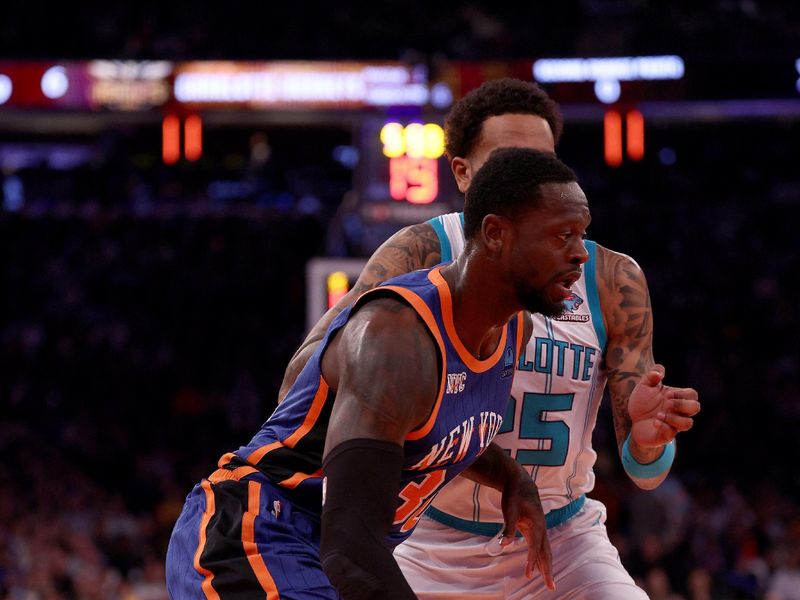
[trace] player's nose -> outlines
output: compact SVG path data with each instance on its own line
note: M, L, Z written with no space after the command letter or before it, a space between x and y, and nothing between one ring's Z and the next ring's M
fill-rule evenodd
M570 246L569 250L570 254L568 258L571 263L576 264L582 264L588 261L589 255L584 242L583 238L577 238Z

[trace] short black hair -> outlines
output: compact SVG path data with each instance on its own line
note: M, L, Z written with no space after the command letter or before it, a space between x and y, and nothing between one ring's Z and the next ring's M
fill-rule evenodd
M496 148L474 176L466 195L464 215L464 232L466 239L470 239L480 230L484 217L489 214L501 215L514 220L524 209L536 208L541 198L540 185L548 183L569 183L577 181L576 173L553 154L528 148Z
M445 150L450 161L455 157L467 157L475 147L481 133L483 123L490 117L508 114L529 114L538 116L546 120L550 126L556 143L559 139L563 128L563 119L557 104L535 83L509 78L504 78L490 81L471 91L453 105L445 120Z

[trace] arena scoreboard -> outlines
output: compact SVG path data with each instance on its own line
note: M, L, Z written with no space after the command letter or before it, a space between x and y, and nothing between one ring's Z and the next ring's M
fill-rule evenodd
M365 254L370 254L389 236L403 226L425 221L441 214L461 209L464 200L457 188L444 151L444 134L440 115L404 117L391 115L366 117L361 121L355 142L360 157L354 176L354 187L356 194L356 206L351 213L360 221L362 239L360 245Z

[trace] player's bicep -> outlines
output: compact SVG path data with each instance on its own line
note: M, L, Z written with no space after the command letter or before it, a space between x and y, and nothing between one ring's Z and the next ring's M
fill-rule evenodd
M399 300L383 298L371 301L357 311L328 352L334 351L337 364L336 399L330 421L326 442L326 452L346 441L364 438L392 442L402 445L408 433L426 420L430 414L438 394L440 359L434 341L414 311Z

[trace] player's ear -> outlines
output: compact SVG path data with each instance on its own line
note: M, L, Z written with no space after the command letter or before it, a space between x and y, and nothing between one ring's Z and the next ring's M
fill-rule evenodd
M481 226L481 237L484 245L487 249L489 256L499 256L503 249L509 242L510 229L511 223L509 219L500 215L490 214L484 217Z
M460 192L465 193L468 188L473 175L472 167L468 159L460 157L455 157L450 161L451 170L453 174Z

